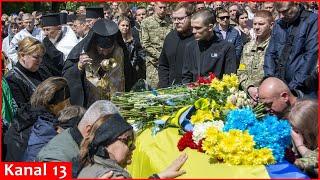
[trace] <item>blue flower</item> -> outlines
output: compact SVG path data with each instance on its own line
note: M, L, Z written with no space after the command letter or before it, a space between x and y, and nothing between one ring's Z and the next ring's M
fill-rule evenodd
M229 112L227 116L225 125L223 130L226 131L233 129L245 130L254 125L254 124L257 120L255 115L252 110L253 109L248 108L245 108L241 109L236 109Z
M254 140L256 143L255 147L258 149L266 147L271 149L275 158L277 162L281 162L283 160L284 156L285 149L291 142L291 127L288 121L286 120L279 120L276 116L272 116L268 115L263 118L262 121L257 121L253 126L249 128L249 133L254 136Z
M280 120L275 116L266 115L261 121L257 120L255 115L251 108L245 108L243 109L236 109L229 112L226 118L225 126L224 127L224 131L228 131L232 129L249 130L249 134L254 137L255 145L256 149L266 148L270 148L277 162L281 162L284 157L285 149L291 142L291 126L287 120Z

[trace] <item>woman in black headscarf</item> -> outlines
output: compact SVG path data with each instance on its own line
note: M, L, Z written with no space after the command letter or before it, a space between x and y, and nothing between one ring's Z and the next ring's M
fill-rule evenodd
M131 176L124 168L131 163L132 152L135 148L134 141L134 135L132 126L118 114L113 114L111 115L107 115L100 118L94 123L90 132L89 136L82 141L80 151L80 162L83 167L78 176L78 178L96 178L109 177L112 171L112 178L118 177L123 178L131 178ZM177 159L164 171L152 176L154 178L175 178L185 173L186 172L180 169L188 157L184 154Z
M112 21L104 19L99 19L93 26L86 37L75 46L71 51L64 65L63 75L68 81L71 93L71 104L87 107L97 100L104 99L109 99L113 93L118 92L129 91L132 86L132 69L128 57L128 52L124 43L120 32L117 25Z

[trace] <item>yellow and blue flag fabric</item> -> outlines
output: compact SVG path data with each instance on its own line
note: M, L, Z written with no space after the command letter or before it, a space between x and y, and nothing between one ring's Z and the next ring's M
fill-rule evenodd
M283 178L289 179L296 178L309 178L293 165L287 162L282 162L277 164L265 166L264 165L254 166L247 166L243 165L239 166L235 166L226 164L213 164L209 162L209 158L206 154L187 148L183 151L189 156L186 162L182 167L182 169L186 170L186 174L179 177L184 179L189 178L255 178L260 179ZM153 174L161 172L168 166L181 154L177 147L178 142L181 137L178 132L179 128L168 128L152 136L150 128L141 133L136 139L136 148L133 153L132 164L128 166L128 170L131 174L133 178L147 178Z

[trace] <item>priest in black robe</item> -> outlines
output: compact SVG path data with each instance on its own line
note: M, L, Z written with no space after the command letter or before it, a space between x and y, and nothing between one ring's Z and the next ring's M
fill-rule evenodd
M93 26L86 37L75 46L71 51L65 63L63 71L63 75L68 81L71 94L70 100L72 105L78 105L88 107L97 100L108 99L117 92L129 91L133 85L132 76L133 71L128 58L128 52L124 43L120 32L117 25L113 21L104 19L99 19Z

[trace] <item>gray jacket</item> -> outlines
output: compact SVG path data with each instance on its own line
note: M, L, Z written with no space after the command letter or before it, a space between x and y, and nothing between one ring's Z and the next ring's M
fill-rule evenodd
M124 169L120 166L113 160L109 159L105 159L98 156L94 156L94 164L85 166L80 172L77 178L98 178L111 171L113 171L113 175L111 178L122 176L125 178L131 178L131 175Z
M80 151L78 145L71 135L70 132L70 128L64 131L56 136L52 139L51 139L47 145L43 147L37 156L36 160L38 161L45 162L57 161L68 162L72 162L72 171L73 177L76 177L78 169L79 169L79 159L78 161Z

